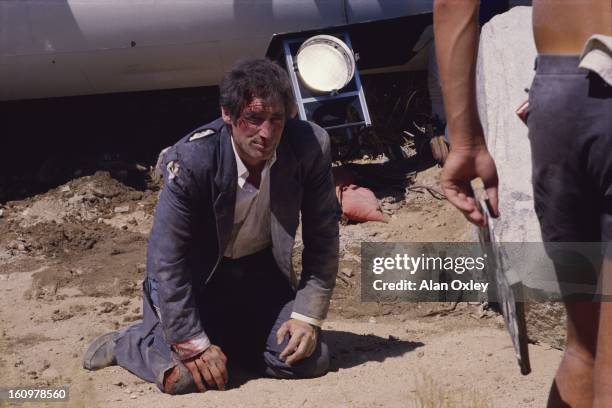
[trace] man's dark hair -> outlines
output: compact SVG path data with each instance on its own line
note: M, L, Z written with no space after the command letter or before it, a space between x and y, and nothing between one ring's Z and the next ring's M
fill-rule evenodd
M286 72L277 64L268 59L258 58L256 59L247 59L238 61L230 70L226 72L219 86L220 90L220 104L230 115L232 122L236 122L245 106L254 98L260 98L265 101L279 100L284 106L287 117L291 116L295 110L295 104L290 81Z

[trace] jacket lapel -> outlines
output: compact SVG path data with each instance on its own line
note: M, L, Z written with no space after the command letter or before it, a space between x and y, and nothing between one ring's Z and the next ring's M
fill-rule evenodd
M218 165L217 172L215 176L215 184L219 190L219 194L214 203L214 207L219 247L219 260L222 257L231 235L233 224L235 202L236 198L237 172L236 163L229 133L225 125L220 131Z

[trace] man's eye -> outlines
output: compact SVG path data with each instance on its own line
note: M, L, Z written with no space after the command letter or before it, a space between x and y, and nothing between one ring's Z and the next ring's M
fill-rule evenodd
M262 124L264 121L263 119L255 117L250 117L252 118L246 118L246 119L250 124L258 126Z

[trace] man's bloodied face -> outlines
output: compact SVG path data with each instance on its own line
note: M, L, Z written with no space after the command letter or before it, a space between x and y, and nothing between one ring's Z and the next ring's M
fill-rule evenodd
M235 123L232 123L229 113L222 109L223 120L232 127L232 136L239 155L246 164L255 166L271 158L280 141L283 130L285 125L286 117L284 106L280 101L270 100L263 100L259 98L253 98L245 107Z

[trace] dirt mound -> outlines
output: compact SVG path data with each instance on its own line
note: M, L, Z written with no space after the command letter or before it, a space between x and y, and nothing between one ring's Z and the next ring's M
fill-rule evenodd
M136 190L112 178L110 173L100 171L91 176L87 176L76 179L42 194L14 204L11 212L14 213L12 218L19 221L19 227L27 228L40 223L54 222L60 224L67 222L90 222L112 217L116 214L125 214L138 208L151 214L156 196L152 190L140 191Z
M157 192L151 190L139 191L112 178L109 172L98 172L93 175L79 178L39 195L20 201L8 203L0 220L0 247L9 251L42 255L56 255L70 251L91 250L100 240L117 235L112 231L116 229L148 235L157 196Z
M17 202L8 203L4 216L0 221L0 246L3 260L12 272L32 270L33 260L45 265L44 269L34 274L31 289L26 296L36 299L56 300L66 296L65 289L73 290L68 296L135 296L141 293L140 283L144 274L146 235L149 231L157 193L151 190L139 191L116 180L107 172L98 172L93 175L79 178L39 195Z

